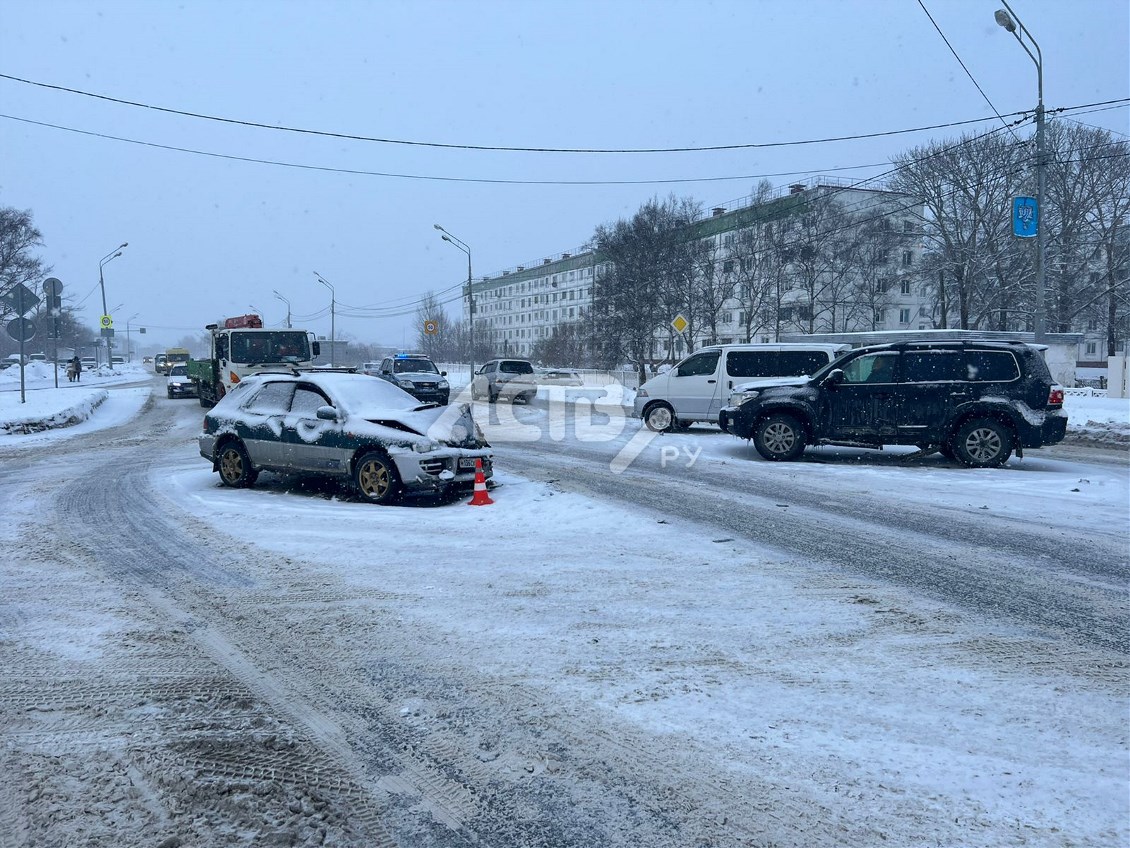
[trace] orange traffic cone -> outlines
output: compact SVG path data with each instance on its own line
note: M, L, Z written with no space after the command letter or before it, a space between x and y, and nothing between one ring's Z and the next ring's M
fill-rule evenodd
M473 498L468 502L468 505L476 506L493 504L494 502L489 496L486 485L485 478L482 468L482 460L476 457Z

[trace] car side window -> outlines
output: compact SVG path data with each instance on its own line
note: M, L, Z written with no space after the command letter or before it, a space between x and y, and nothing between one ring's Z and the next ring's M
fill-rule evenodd
M228 334L221 334L217 336L215 341L216 355L218 359L229 359L228 348ZM168 360L166 356L166 363Z
M844 382L856 384L861 383L894 383L898 356L898 352L881 352L860 356L845 364L843 368L844 376Z
M827 354L819 350L801 351L780 351L777 372L772 376L794 376L811 375L828 363L829 359Z
M1018 367L1015 357L1011 353L1004 351L987 351L969 350L966 357L967 373L966 379L979 382L1007 382L1015 380L1020 376Z
M249 411L267 415L284 413L289 410L291 398L294 392L295 384L291 382L270 382L261 387L244 405L244 409Z
M390 359L386 359L381 362L380 369L381 373L392 373L392 363Z
M695 355L683 362L678 368L676 374L681 377L688 376L712 375L716 370L721 351L711 351Z
M911 383L955 382L965 380L964 358L961 352L956 350L926 350L922 351L908 351L903 354L901 360L903 371L902 382Z
M327 397L320 391L310 386L304 385L299 385L294 393L290 408L292 412L311 418L315 417L316 410L323 406L332 405Z
M726 370L729 375L736 378L776 377L781 375L777 372L778 359L778 353L770 351L731 351L726 354Z

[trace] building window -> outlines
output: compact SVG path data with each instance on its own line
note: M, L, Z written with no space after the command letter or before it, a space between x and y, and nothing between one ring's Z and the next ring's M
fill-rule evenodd
M725 324L729 324L733 323L733 313L728 311L721 313L720 318L720 323Z
M1097 351L1097 342L1086 342L1086 354L1088 357L1092 357L1096 355Z
M903 252L902 259L902 263L903 267L910 267L913 262L913 255L912 251L907 250Z
M901 324L906 324L910 322L911 318L911 310L908 308L901 308L899 312L899 320Z
M900 292L904 295L911 295L911 283L909 279L905 279L901 281Z
M913 233L915 230L915 225L913 221L909 220L904 220L903 225L903 229L904 233Z
M734 272L735 263L732 259L728 259L723 262L723 272L728 274Z
M885 310L874 310L874 323L878 325L883 323L885 320Z

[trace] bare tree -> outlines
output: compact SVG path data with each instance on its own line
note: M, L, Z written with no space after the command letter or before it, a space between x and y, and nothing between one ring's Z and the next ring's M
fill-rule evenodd
M648 202L629 220L597 228L593 241L602 260L594 285L594 305L597 321L612 342L606 349L614 349L636 365L642 382L654 357L655 333L672 318L670 310L678 304L686 280L693 279L693 267L689 256L687 235L693 220L690 211L692 204L672 198L662 202L654 199Z
M50 272L50 267L34 254L35 248L42 246L42 234L33 224L32 213L28 210L19 210L8 207L0 207L0 293L6 292L17 284L22 284L33 290L38 289L43 280ZM5 307L0 304L0 317L6 317Z
M417 336L416 343L418 351L425 354L435 361L446 361L455 353L451 331L451 323L444 307L434 292L428 290L420 300L416 310Z

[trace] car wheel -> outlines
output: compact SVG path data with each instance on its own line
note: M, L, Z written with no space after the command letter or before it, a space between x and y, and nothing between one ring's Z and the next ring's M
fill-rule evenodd
M967 421L958 428L952 440L952 447L956 460L966 466L981 468L998 467L1007 461L1013 450L1013 438L1007 427L997 420L986 418Z
M644 422L648 429L658 433L662 433L673 430L677 424L673 408L668 403L655 403L645 411Z
M784 414L773 414L759 421L756 428L753 439L756 450L764 458L771 461L791 461L800 456L806 447L806 435L803 427L795 416Z
M370 451L359 458L354 467L354 482L362 497L371 502L379 504L388 504L395 500L400 491L400 482L394 465L387 455L379 451Z
M218 469L221 483L229 487L240 488L248 487L254 484L259 473L252 468L246 449L239 441L228 441L220 449L218 459Z

